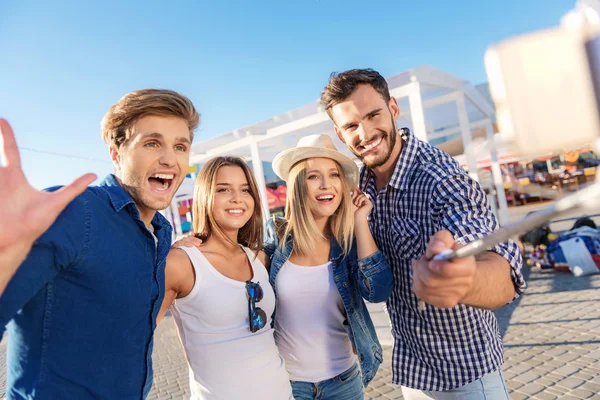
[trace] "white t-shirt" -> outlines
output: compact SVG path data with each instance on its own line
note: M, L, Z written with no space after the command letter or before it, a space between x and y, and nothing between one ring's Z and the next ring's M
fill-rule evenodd
M275 322L275 338L280 354L284 357L291 380L315 383L332 378L349 369L356 361L351 342L343 324L345 320L343 303L334 281L331 263L309 267L295 265L288 260L282 267L277 276L275 284L277 291L277 312Z
M285 364L276 347L271 322L275 299L265 267L248 248L242 247L251 262L253 273L252 282L258 282L263 290L263 299L255 305L264 310L267 320L265 327L254 333L249 330L248 301L245 283L228 278L217 271L197 248L183 248L192 262L196 275L194 287L187 297L175 300L171 308L190 368L190 379L191 399L229 400L234 399L259 400L271 400L292 399L292 392Z

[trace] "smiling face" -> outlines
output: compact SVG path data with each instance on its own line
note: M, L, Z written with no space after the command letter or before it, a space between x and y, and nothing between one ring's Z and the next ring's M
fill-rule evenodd
M130 138L117 149L111 147L110 152L115 168L115 174L122 186L134 200L140 212L141 219L148 224L156 211L166 209L186 175L189 167L189 152L191 144L191 135L187 122L183 119L175 117L146 116L141 118L134 124Z
M400 144L397 138L397 130L394 122L399 116L399 109L395 98L391 98L388 105L385 100L371 85L364 84L358 86L354 92L346 99L331 107L330 114L335 124L334 128L339 138L347 145L351 152L361 159L364 164L372 170L386 165L393 161L395 153L399 153Z
M343 197L344 184L341 170L339 166L334 160L327 158L311 158L306 161L306 167L304 173L308 204L315 220L331 217L337 211L342 201Z
M246 225L254 213L255 203L251 187L242 168L238 166L228 165L219 168L216 174L214 193L211 210L215 221L224 232L236 232Z

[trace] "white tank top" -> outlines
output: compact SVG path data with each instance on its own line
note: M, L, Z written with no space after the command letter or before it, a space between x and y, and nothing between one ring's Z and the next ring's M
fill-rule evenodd
M235 399L276 400L292 398L291 386L284 362L277 350L271 325L271 316L274 309L275 299L266 268L248 248L242 247L249 259L253 270L253 282L258 282L263 290L263 299L255 305L264 310L267 320L266 326L253 334L249 329L248 304L245 283L228 278L216 270L199 250L195 248L180 248L186 252L193 265L196 276L194 287L186 297L174 301L171 309L190 368L190 379L191 399L211 399L228 400Z
M343 303L333 278L332 264L328 263L320 266L308 267L295 265L287 260L276 277L277 301L277 312L275 322L275 339L280 352L284 359L291 380L314 383L333 378L353 366L356 360L350 339L343 325L345 319Z

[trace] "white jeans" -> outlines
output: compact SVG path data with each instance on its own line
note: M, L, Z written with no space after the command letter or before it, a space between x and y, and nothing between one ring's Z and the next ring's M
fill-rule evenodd
M447 391L423 391L401 386L404 399L409 400L427 400L431 399L440 400L505 400L510 399L506 386L504 377L501 367L496 371L492 372L475 381L463 386Z

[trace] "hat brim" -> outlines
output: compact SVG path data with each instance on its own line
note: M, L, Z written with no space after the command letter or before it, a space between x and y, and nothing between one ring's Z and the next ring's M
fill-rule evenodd
M336 150L325 149L320 147L297 147L285 150L275 156L272 163L272 167L274 171L279 177L287 182L291 168L300 161L311 158L327 158L332 159L339 163L343 170L343 173L350 184L353 185L352 189L358 185L359 181L359 169L357 165L353 160Z

